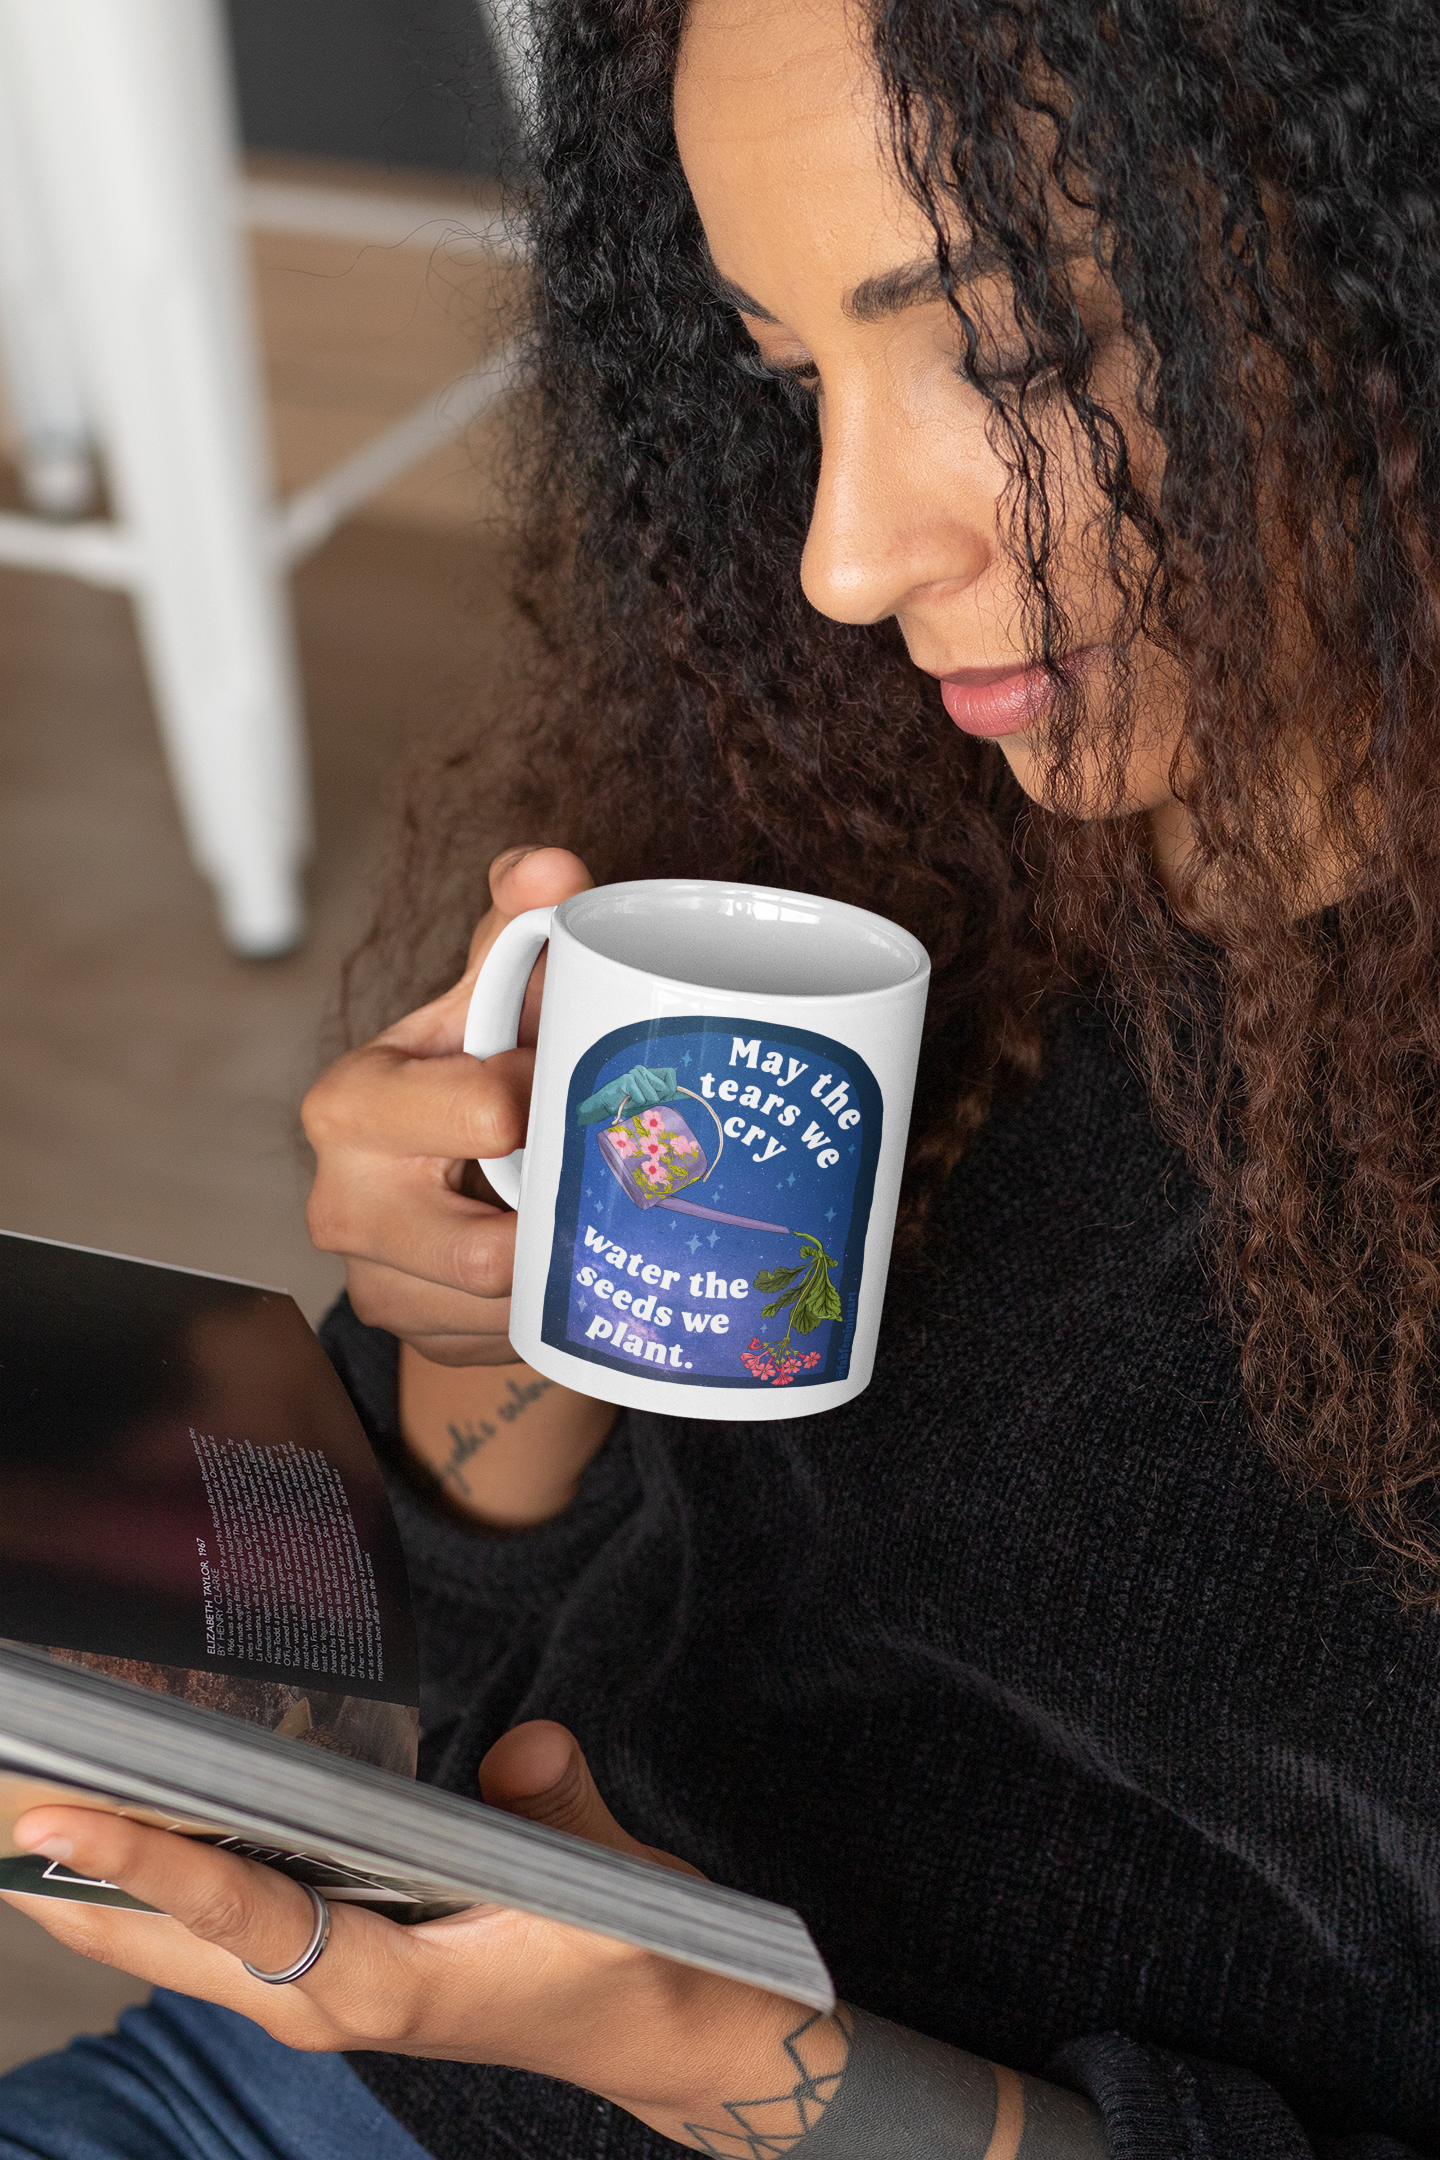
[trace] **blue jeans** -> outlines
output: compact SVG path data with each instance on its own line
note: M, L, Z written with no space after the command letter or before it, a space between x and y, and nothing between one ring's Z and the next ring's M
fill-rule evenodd
M115 2035L77 2039L63 2052L40 2058L0 2078L0 2160L426 2160L422 2150L378 2102L339 2055L298 2054L237 2013L161 1990L145 2007L124 2012Z

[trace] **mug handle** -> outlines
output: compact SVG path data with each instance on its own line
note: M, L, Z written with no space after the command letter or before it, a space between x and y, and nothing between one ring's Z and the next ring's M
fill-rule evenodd
M504 928L484 960L470 997L462 1046L464 1052L482 1060L515 1046L525 992L533 967L549 937L555 906L546 906L521 913ZM504 1158L477 1159L495 1193L512 1209L519 1206L524 1149L519 1149Z

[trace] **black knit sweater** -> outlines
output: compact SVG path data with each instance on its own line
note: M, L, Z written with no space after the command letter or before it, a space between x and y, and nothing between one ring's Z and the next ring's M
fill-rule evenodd
M573 1728L616 1815L637 1837L686 1857L715 1878L799 1908L847 2000L966 2049L1082 2088L1102 2109L1117 2159L1386 2160L1440 2149L1440 1621L1405 1617L1371 1548L1281 1484L1253 1439L1196 1256L1202 1204L1098 1012L1076 1005L1053 1023L1043 1080L991 1120L951 1181L924 1274L893 1280L873 1386L838 1413L750 1427L627 1415L562 1517L529 1532L493 1537L452 1524L394 1476L421 1631L425 1776L472 1793L480 1756L515 1721L543 1714ZM439 2160L657 2160L680 2149L576 2087L515 2071L362 2055L356 2068ZM382 1453L395 1453L395 1345L339 1307L325 1338Z

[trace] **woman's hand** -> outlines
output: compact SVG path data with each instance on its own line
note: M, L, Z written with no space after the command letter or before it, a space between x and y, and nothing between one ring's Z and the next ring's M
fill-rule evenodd
M252 1979L240 1961L278 1971L298 1957L311 1933L312 1911L304 1891L280 1874L209 1846L95 1811L46 1806L19 1819L16 1841L93 1877L108 1879L160 1910L161 1917L28 1897L13 1900L70 1948L146 1980L238 2010L292 2048L317 2051L376 2050L512 2066L563 2078L603 2095L664 2134L699 2149L731 2151L731 2145L705 2144L696 2125L725 2126L727 2097L769 2091L789 2033L804 2026L843 2063L844 2037L838 2026L829 2042L816 2028L832 2024L773 1996L589 1933L506 1909L486 1908L408 1929L345 1904L333 1907L330 1943L301 1981L275 1987ZM481 1788L489 1802L628 1853L693 1873L687 1864L636 1843L610 1816L574 1739L559 1725L535 1722L506 1734L481 1764Z
M466 1013L478 969L501 931L518 913L560 901L594 883L579 858L559 848L539 848L502 854L490 870L493 905L475 932L465 973L453 989L338 1061L308 1092L301 1115L318 1163L307 1215L311 1237L320 1249L344 1255L350 1299L361 1320L388 1330L435 1364L458 1366L505 1364L516 1358L507 1338L514 1237L514 1214L474 1195L475 1159L507 1155L524 1142L544 964L543 956L527 992L516 1049L481 1063L461 1052Z

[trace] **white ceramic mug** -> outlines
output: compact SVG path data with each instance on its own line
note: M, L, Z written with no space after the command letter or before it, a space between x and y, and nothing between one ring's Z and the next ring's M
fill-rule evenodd
M482 1166L498 1196L519 1210L509 1339L519 1356L552 1380L606 1401L680 1415L746 1420L823 1412L858 1395L870 1381L900 1185L929 974L928 954L911 935L881 917L839 902L758 886L677 880L613 884L522 915L506 927L487 956L471 997L463 1048L481 1059L513 1046L528 976L547 938L549 951L526 1148Z

